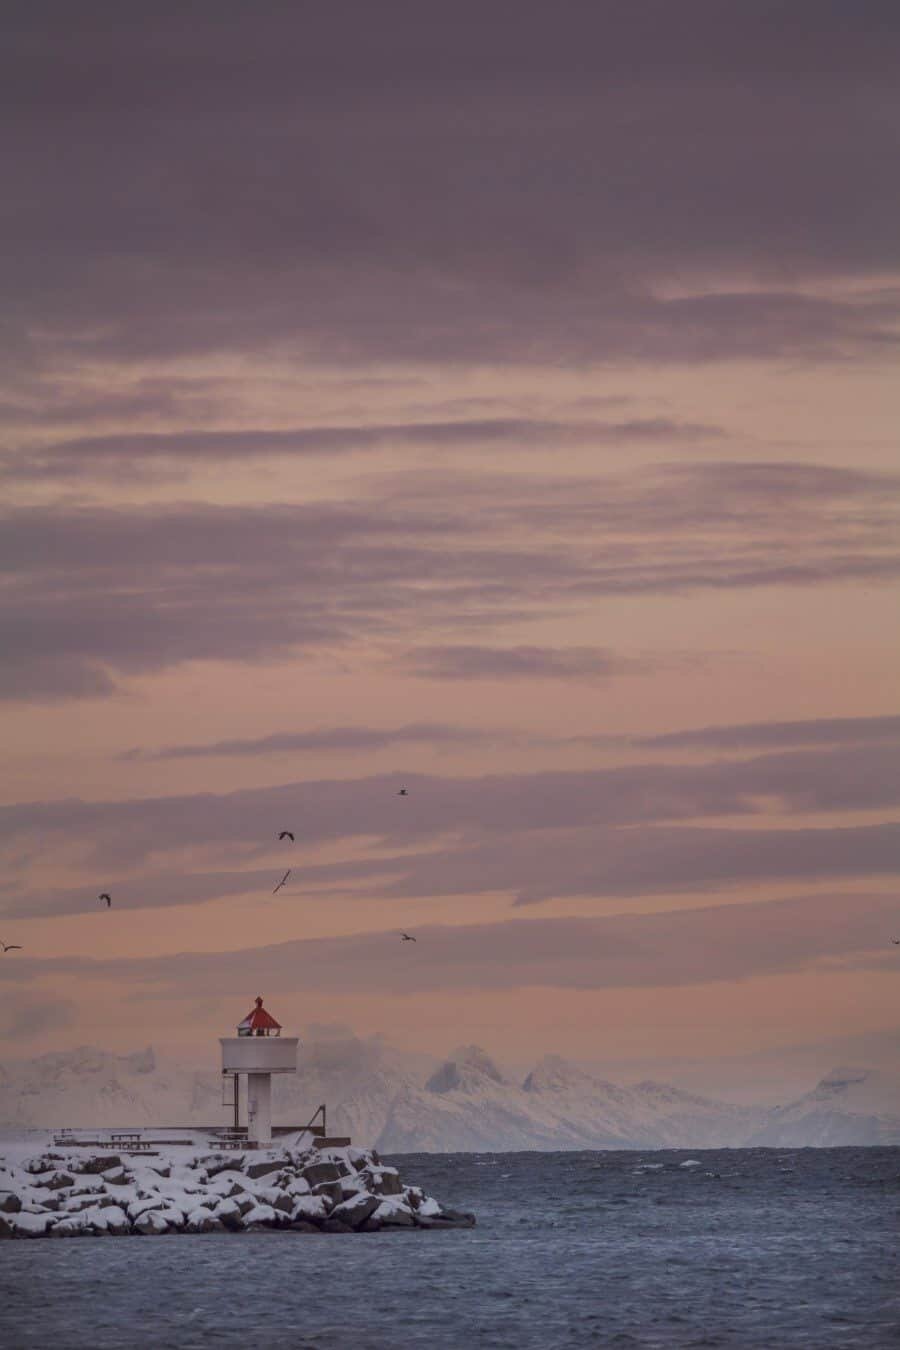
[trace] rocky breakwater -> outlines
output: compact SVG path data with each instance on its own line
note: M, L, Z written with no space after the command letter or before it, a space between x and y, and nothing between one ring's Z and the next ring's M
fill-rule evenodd
M376 1152L349 1147L323 1150L298 1147L237 1155L176 1149L154 1157L122 1156L112 1153L46 1152L15 1166L0 1157L0 1238L153 1235L181 1233L292 1231L296 1233L344 1233L470 1227L475 1216L446 1209L416 1186L404 1185L396 1169L382 1164Z

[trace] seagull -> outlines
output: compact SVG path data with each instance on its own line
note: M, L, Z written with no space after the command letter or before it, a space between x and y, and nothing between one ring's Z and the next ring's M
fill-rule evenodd
M105 901L108 909L111 907L111 896L107 893L101 893L98 897L101 901Z
M408 790L404 787L399 790L397 794L401 796L408 796Z
M283 840L287 838L292 842L295 842L295 836L291 831L285 830L279 833L278 837L279 841Z
M3 954L11 950L22 950L23 948L18 944L6 944L0 941L0 948L2 948Z
M291 873L291 869L288 869L282 878L273 890L272 895L277 894L280 889L284 886Z
M900 946L900 939L891 939L892 944Z
M418 940L416 938L402 931L400 935L402 941L408 941L415 942Z

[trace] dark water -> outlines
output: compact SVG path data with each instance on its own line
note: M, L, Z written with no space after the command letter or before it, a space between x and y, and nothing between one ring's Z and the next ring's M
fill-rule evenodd
M900 1149L464 1155L416 1155L396 1159L402 1174L448 1204L478 1212L475 1230L332 1236L282 1234L11 1242L0 1244L0 1333L5 1347L304 1347L370 1350L422 1345L460 1349L542 1347L741 1347L758 1350L900 1347Z

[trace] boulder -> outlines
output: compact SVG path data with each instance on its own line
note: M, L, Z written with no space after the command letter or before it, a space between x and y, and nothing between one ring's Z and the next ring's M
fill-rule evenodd
M294 1202L294 1198L284 1191L272 1202L273 1208L291 1214L293 1210Z
M12 1191L0 1191L0 1213L16 1213L20 1211L22 1207L20 1197Z
M81 1177L77 1183L70 1192L70 1196L80 1196L87 1195L96 1197L97 1193L103 1191L104 1185L102 1177L98 1175L87 1177Z
M130 1225L124 1210L118 1205L101 1203L74 1213L66 1214L55 1226L54 1232L58 1229L57 1236L66 1236L86 1234L99 1235L124 1233L129 1231Z
M249 1164L243 1169L246 1175L254 1179L265 1176L271 1173L278 1172L283 1169L283 1161L279 1160L271 1161L272 1160Z
M79 1172L87 1175L104 1173L111 1169L122 1166L122 1161L120 1155L110 1154L91 1156L82 1161Z
M370 1188L372 1193L384 1196L398 1196L402 1194L403 1189L397 1169L384 1167L373 1172Z
M284 1193L281 1189L273 1186L260 1186L260 1185L247 1186L247 1191L256 1199L258 1203L264 1203L274 1207L276 1202Z
M167 1232L169 1228L169 1223L163 1213L159 1210L148 1210L139 1216L132 1226L132 1231L140 1235L159 1235Z
M365 1233L380 1232L383 1226L380 1220L370 1216L363 1224L362 1223L356 1231Z
M37 1185L50 1190L57 1190L75 1185L75 1179L66 1172L54 1172L51 1174L42 1176Z
M325 1220L321 1226L321 1231L327 1233L351 1233L354 1231L351 1226L340 1220L329 1217Z
M384 1214L375 1213L372 1217L376 1218L382 1227L400 1227L407 1228L415 1226L415 1222L411 1213L404 1209L396 1209Z
M321 1231L318 1225L304 1219L293 1220L291 1227L293 1232L306 1233L318 1233Z
M31 1175L39 1175L56 1170L54 1161L50 1160L47 1155L43 1155L27 1160L23 1165L23 1169Z
M302 1168L302 1176L313 1189L321 1183L339 1181L341 1174L336 1166L330 1162L321 1162L308 1165Z
M0 1240L5 1239L10 1239L14 1236L12 1224L1 1215L0 1216Z
M339 1181L324 1181L313 1187L313 1194L323 1197L329 1201L331 1207L340 1204L344 1198L341 1185Z
M134 1223L146 1212L154 1210L160 1210L166 1207L166 1201L158 1195L150 1196L143 1196L129 1202L127 1212L129 1219Z
M328 1203L322 1196L300 1196L295 1199L292 1215L293 1222L310 1222L320 1224L328 1215L329 1208Z
M214 1214L224 1228L230 1231L239 1231L244 1227L241 1211L237 1204L232 1199L224 1199L219 1201L215 1208Z
M244 1215L244 1224L245 1228L262 1227L278 1227L290 1222L289 1216L267 1204L257 1204Z
M124 1210L118 1205L113 1204L101 1207L98 1219L103 1222L106 1231L111 1234L118 1235L128 1232L131 1226Z
M110 1168L102 1173L104 1183L108 1185L118 1186L127 1184L130 1178L122 1166Z
M185 1224L185 1230L189 1233L206 1233L222 1230L222 1225L219 1219L207 1208L200 1206L188 1214Z
M378 1220L385 1227L412 1227L414 1223L412 1212L400 1201L394 1197L380 1200L372 1216Z
M45 1235L52 1221L50 1215L44 1214L37 1214L20 1211L10 1221L14 1232L17 1237L37 1238Z
M310 1194L311 1188L308 1181L303 1177L296 1177L285 1187L286 1193L294 1197Z
M68 1214L76 1213L95 1206L97 1202L97 1197L95 1193L90 1195L71 1196L66 1198L65 1211Z
M365 1193L360 1193L352 1198L344 1201L333 1210L330 1217L346 1223L353 1229L357 1229L369 1219L379 1207L380 1203L379 1198Z
M247 1194L243 1187L234 1182L230 1182L227 1188L220 1189L210 1188L211 1193L218 1196L223 1199L232 1199Z

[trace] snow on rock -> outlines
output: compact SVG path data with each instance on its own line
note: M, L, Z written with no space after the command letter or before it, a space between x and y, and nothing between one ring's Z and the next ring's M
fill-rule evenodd
M413 1211L403 1198L395 1196L382 1198L373 1213L372 1217L383 1226L406 1227L413 1226L414 1222Z
M18 1236L35 1237L44 1235L52 1219L51 1213L39 1214L25 1211L21 1211L12 1216L11 1223L14 1235Z
M155 1157L137 1156L125 1159L106 1154L44 1152L14 1166L0 1157L0 1237L20 1238L125 1235L153 1236L173 1232L198 1234L293 1227L300 1232L369 1232L392 1227L471 1226L475 1217L446 1210L416 1187L404 1187L396 1169L383 1165L374 1151L346 1148L271 1149L248 1155L248 1160L196 1152L185 1145Z

